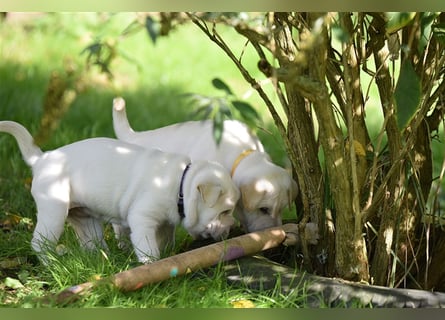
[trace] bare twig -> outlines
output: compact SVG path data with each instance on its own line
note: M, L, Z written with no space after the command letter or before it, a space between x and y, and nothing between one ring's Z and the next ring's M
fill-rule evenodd
M258 82L258 81L253 78L248 71L240 62L225 42L217 32L214 27L211 32L205 22L201 20L191 13L187 13L187 14L195 25L196 25L206 34L208 38L219 46L228 56L240 71L245 80L256 90L265 103L284 141L287 154L291 157L294 164L295 157L293 149L287 136L287 130L281 118L277 112L273 104Z

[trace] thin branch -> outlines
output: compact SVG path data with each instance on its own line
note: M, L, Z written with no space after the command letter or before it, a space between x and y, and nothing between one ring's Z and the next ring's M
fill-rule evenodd
M206 23L199 19L192 14L188 13L187 14L194 24L200 28L204 32L210 40L217 44L228 56L237 67L240 71L245 80L256 90L265 103L285 143L287 153L294 158L293 150L287 137L287 130L282 121L273 104L258 82L253 78L236 57L232 51L216 31L214 27L211 32L207 27Z
M360 93L359 80L354 69L358 70L358 66L353 44L351 39L348 43L343 44L343 56L344 80L346 100L346 120L348 130L350 149L349 147L350 165L350 169L352 184L352 208L355 219L355 228L354 237L361 237L362 223L363 219L360 209L360 199L359 201L360 192L356 160L357 154L355 148L355 141L353 119L353 108L356 107L356 96ZM347 14L340 14L342 25L350 31L352 31L352 22Z

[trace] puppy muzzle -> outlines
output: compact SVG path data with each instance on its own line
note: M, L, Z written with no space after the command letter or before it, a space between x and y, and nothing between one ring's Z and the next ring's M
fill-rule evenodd
M211 237L212 238L217 241L223 240L227 238L229 234L231 225L223 225L218 221L214 222L212 222L207 225L205 231L198 235L202 238L206 239Z
M282 221L281 216L277 217L272 217L271 215L267 215L260 213L249 212L245 214L248 218L241 221L241 225L245 232L249 233L258 231L273 227L282 226Z

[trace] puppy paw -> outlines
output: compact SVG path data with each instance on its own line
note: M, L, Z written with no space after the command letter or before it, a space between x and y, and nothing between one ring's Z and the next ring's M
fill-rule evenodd
M158 260L159 259L157 259L153 257L143 256L145 257L141 257L137 260L143 264L149 264L154 262Z
M129 251L131 249L131 245L128 241L120 240L119 240L117 245L120 250L125 251Z
M62 256L68 253L68 249L65 245L61 244L59 244L55 247L55 251L57 255Z

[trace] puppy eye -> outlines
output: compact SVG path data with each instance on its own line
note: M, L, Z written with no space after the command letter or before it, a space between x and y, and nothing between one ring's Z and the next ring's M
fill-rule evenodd
M265 207L261 207L260 209L259 207L260 212L264 214L269 214L269 208Z
M230 215L231 211L232 210L227 210L222 212L221 211L220 216L225 216Z

